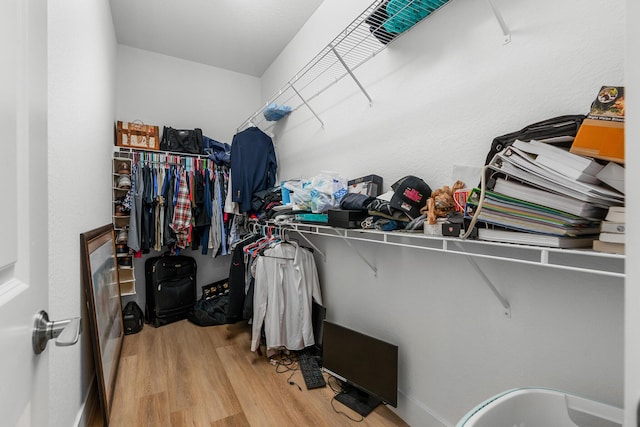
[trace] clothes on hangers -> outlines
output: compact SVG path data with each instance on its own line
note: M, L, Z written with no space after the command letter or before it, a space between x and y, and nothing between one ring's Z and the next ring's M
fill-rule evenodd
M220 229L221 233L220 246L221 255L228 255L227 242L227 227L225 223L227 219L227 215L224 211L224 198L226 194L224 190L225 186L225 175L224 171L220 171L218 175L218 186L220 209L219 208L221 219L221 225Z
M282 242L264 251L263 255L257 258L253 302L253 317L251 350L255 352L260 344L262 325L264 327L268 356L284 348L290 350L299 350L314 344L312 321L312 301L322 304L321 291L315 261L311 252L292 242Z
M165 179L165 173L166 169L162 167L155 169L156 175L156 179L154 184L156 193L155 200L156 204L155 213L155 233L156 231L155 240L155 244L153 248L156 251L161 251L164 240L164 224L165 206L163 194L162 192Z
M211 182L212 204L212 209L210 233L208 246L212 251L212 256L215 257L220 249L221 243L222 211L220 201L219 181L218 172L214 170L213 175L213 181Z
M205 254L207 250L207 245L206 240L208 240L209 231L208 229L211 223L211 217L206 210L205 201L205 180L209 180L205 175L205 171L197 168L192 174L192 196L193 226L191 248L195 250L200 248L200 245L205 241L203 247Z
M186 172L183 170L180 176L180 181L175 208L172 222L170 225L172 229L176 234L177 241L176 243L177 247L182 249L187 248L192 215L191 208L191 204L189 194L189 186Z
M142 208L142 198L144 189L141 169L141 165L133 161L132 176L132 205L130 215L128 237L127 244L135 253L141 250L141 230Z
M246 299L248 285L246 272L248 267L243 249L246 246L258 240L262 236L255 234L250 234L242 239L235 243L231 251L231 263L229 273L229 303L227 308L226 319L227 323L234 323L240 320L250 318L244 316L244 308L247 303Z
M237 202L241 213L251 210L251 200L254 193L274 186L276 181L277 162L272 138L256 127L250 127L234 135L231 146L232 201Z
M174 215L174 201L176 178L176 168L172 166L166 170L165 177L162 188L162 195L165 205L165 212L163 230L163 244L167 246L173 246L176 242L175 232L170 228L171 221Z
M203 201L203 214L205 217L204 221L205 225L202 228L201 236L202 254L205 255L208 253L208 247L210 230L212 223L213 211L211 189L211 169L207 169L203 171L204 194Z
M149 253L151 248L154 244L155 235L154 206L154 196L153 173L151 169L147 164L142 167L143 184L144 188L142 198L141 232L141 249L143 253Z
M238 203L232 200L232 177L229 173L229 178L227 182L226 189L227 189L226 193L226 197L224 201L224 212L230 214L240 214L240 211Z
M208 253L211 241L215 247L212 257L228 254L227 246L239 237L243 216L225 215L223 211L229 172L228 167L216 165L208 160L185 156L165 155L154 153L133 153L130 198L130 213L128 235L129 247L136 252L148 252L152 249L160 252L165 245L173 252L177 249L183 249L190 245L192 249L198 249L201 244L203 254ZM179 198L182 208L181 217L175 225L174 223ZM180 247L173 225L180 226ZM192 218L185 223L188 208Z

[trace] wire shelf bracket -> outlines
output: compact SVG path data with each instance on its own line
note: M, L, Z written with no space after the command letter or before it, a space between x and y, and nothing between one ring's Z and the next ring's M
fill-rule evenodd
M339 230L335 229L332 230L353 250L373 272L374 273L374 277L377 277L377 267L375 266L366 259L357 248L352 245L348 238L342 235Z
M503 313L507 318L511 318L511 308L509 303L502 295L483 271L474 259L470 256L466 256L466 258L492 292L502 305L503 309Z
M511 40L511 35L510 31L500 13L491 0L487 0L492 11L500 27L503 34L503 44L508 44Z
M304 104L311 112L316 118L320 123L322 128L324 128L324 123L313 109L305 99L292 84L289 84L290 88L295 92Z
M367 92L363 86L359 81L355 75L350 69L349 67L334 47L332 46L331 48L333 52L336 57L341 63L357 85L361 90L368 100L370 107L372 104L372 99Z

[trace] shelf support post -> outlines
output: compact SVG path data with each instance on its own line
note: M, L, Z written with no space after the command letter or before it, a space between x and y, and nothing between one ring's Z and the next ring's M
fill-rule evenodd
M503 44L508 44L511 40L511 36L510 32L503 19L500 13L496 8L491 0L487 0L498 23L501 28L503 35Z
M322 128L324 128L324 123L308 103L305 98L302 97L302 96L291 83L289 85L291 88L302 101L305 105L312 113L320 123Z
M511 318L511 308L509 302L504 298L478 265L474 259L470 255L465 255L471 265L481 277L502 305L504 310L504 314L507 318Z
M377 268L366 259L351 243L348 238L340 234L340 232L336 229L331 229L357 254L357 255L366 263L373 272L374 273L374 277L377 277Z
M337 51L334 46L331 46L331 49L336 57L341 63L345 69L349 74L358 86L363 93L367 98L371 107L372 104L372 99L366 91L362 85L342 58Z

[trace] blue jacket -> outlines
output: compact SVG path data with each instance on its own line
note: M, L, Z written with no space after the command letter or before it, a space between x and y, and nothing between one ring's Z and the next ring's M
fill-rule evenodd
M257 127L251 127L236 134L233 138L231 146L231 169L232 201L239 203L239 212L246 212L251 210L252 195L257 192L275 186L277 163L273 143L271 138Z

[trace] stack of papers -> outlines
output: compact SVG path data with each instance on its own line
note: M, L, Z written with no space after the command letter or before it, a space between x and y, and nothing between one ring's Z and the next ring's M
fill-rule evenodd
M560 194L598 206L604 207L624 205L624 194L613 189L607 188L600 184L595 184L572 178L550 167L535 161L536 157L523 151L516 146L510 146L503 151L495 155L488 167L493 171L518 180L527 185L553 193ZM566 154L570 154L563 150L549 145L548 147Z
M588 248L592 246L596 238L595 236L571 237L567 237L530 233L512 231L496 229L478 229L478 236L481 240L510 243L559 248Z
M578 216L596 219L602 219L607 213L607 208L567 196L540 189L511 180L507 180L503 178L497 178L493 190L494 192L522 200L526 200L541 205L545 206Z
M600 225L610 209L624 205L624 194L612 187L604 185L599 178L603 176L604 165L591 158L571 153L554 145L533 140L529 142L516 141L504 150L496 154L489 164L487 189L479 212L481 190L476 188L472 191L467 201L467 215L477 214L477 219L488 227L478 229L478 238L485 240L553 247L571 248L592 247L600 232Z
M530 156L535 163L567 177L579 181L595 184L600 182L596 174L602 170L603 166L591 158L573 154L558 147L534 140L527 142L517 140L513 142L513 146Z
M486 191L482 207L477 220L498 226L521 231L561 236L577 236L597 234L600 230L600 221L574 215L544 206L489 191ZM467 203L472 209L478 206L480 195L480 189L474 188L469 197Z

